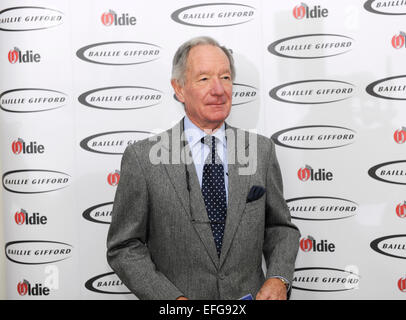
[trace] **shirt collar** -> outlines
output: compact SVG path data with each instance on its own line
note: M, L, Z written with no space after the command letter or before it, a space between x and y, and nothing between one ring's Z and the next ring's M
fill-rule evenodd
M184 120L184 129L185 135L191 148L193 148L196 143L200 142L201 138L205 137L206 133L192 122L187 115L185 115ZM213 135L221 141L224 147L226 147L225 127L225 123L223 123L221 127L217 130L215 131Z

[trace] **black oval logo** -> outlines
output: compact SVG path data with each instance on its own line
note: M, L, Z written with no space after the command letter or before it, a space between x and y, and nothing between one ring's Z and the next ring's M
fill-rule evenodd
M406 234L401 234L399 235L391 235L375 239L370 243L370 247L375 251L381 254L392 257L397 258L406 259Z
M234 3L209 3L207 4L201 4L184 7L175 11L171 14L171 18L176 22L184 25L198 27L224 27L237 25L249 22L254 18L256 8L251 6Z
M155 106L161 103L163 98L163 93L159 90L151 88L138 86L116 86L112 87L104 87L88 91L82 94L78 98L79 102L84 105L89 107L106 110L130 110L141 109Z
M287 199L286 201L292 217L292 219L312 221L332 221L350 218L357 214L358 206L356 202L346 199L336 197L318 196L310 196L308 197L302 197Z
M347 36L336 34L308 34L306 35L300 35L284 38L271 43L268 47L268 51L277 56L286 58L305 59L325 58L340 55L351 51L355 40Z
M89 290L97 293L108 294L132 294L125 286L123 283L114 272L108 272L94 277L85 282L85 287Z
M382 182L402 185L406 185L406 160L399 160L397 161L393 161L379 164L372 167L368 170L368 175L374 179Z
M306 150L317 150L337 148L347 146L355 142L355 131L344 127L323 125L313 125L309 126L303 126L288 128L275 133L271 137L275 144L283 147Z
M100 204L91 207L85 210L82 215L85 219L91 222L105 224L110 224L111 220L111 217L113 202L108 202Z
M134 131L115 131L102 133L93 135L83 139L80 143L81 148L87 151L101 154L118 155L123 154L127 146L136 142L148 138L153 134L151 132L141 131Z
M53 263L65 260L71 257L73 245L61 242L41 240L23 240L21 241L16 241L8 242L5 247L5 253L7 258L11 261L19 264L34 265Z
M69 174L62 172L49 170L35 169L26 169L24 170L19 170L9 171L3 174L2 179L3 186L7 191L15 193L24 194L45 193L59 190L65 188L71 184L71 177Z
M345 270L335 268L317 267L312 267L308 268L301 268L295 269L292 286L292 288L300 290L318 292L336 292L352 290L359 286L360 276L356 273L349 269Z
M272 89L269 93L270 97L280 102L300 104L321 104L337 102L351 98L353 95L355 86L350 83L342 81L334 80L318 79L320 80L309 80L292 82L280 85Z
M391 100L406 100L406 75L399 76L395 76L382 79L373 82L366 87L366 92L374 97Z
M389 15L405 15L406 13L406 8L402 2L390 0L369 0L364 3L364 8L368 11L372 13L378 14Z
M162 48L154 44L144 42L130 41L117 41L113 42L104 42L87 45L76 52L78 58L86 62L105 65L133 65L151 62L160 58Z
M64 13L58 10L44 7L26 6L22 6L18 7L13 7L0 11L0 30L16 32L17 31L29 31L46 29L58 26L63 23Z
M26 113L47 111L60 108L66 105L68 101L67 95L62 92L54 90L39 88L20 88L3 92L0 96L0 108L5 111L16 113Z

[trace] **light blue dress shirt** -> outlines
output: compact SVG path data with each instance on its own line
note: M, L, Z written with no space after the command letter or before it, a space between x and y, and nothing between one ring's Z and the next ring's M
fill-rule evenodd
M210 153L210 148L206 145L201 142L201 138L205 137L207 134L193 123L188 117L189 116L185 115L184 122L184 126L185 136L187 139L191 152L193 160L196 170L200 186L202 188L203 169L205 161L207 157ZM216 137L216 152L223 164L224 168L224 174L226 193L227 204L228 202L228 173L227 150L227 143L225 135L225 123L221 127L212 134Z

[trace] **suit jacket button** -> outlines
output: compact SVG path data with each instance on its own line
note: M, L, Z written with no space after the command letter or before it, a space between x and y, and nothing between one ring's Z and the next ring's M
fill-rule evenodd
M225 279L225 275L221 273L219 275L218 273L218 277L220 280L224 280Z

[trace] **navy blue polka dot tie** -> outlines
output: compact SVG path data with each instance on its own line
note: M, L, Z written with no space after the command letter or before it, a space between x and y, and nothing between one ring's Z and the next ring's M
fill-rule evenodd
M203 167L202 190L203 197L210 222L213 235L218 256L220 257L221 250L224 233L227 208L225 183L224 174L224 168L220 158L216 153L216 138L213 136L207 136L201 139L201 142L209 146L211 151L208 156Z

